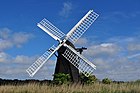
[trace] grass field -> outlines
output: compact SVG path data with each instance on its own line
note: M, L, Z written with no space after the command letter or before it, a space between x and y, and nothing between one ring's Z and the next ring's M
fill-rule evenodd
M0 93L140 93L140 84L134 83L123 83L117 84L113 83L109 84L96 83L91 85L82 85L78 84L66 85L58 85L60 86L54 85L42 85L34 83L33 84L17 85L19 86L9 85L4 85L0 86Z

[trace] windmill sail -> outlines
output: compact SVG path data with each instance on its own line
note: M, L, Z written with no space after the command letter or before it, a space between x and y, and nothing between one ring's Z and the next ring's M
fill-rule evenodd
M55 47L54 45L48 50L34 62L30 67L26 70L31 77L33 77L36 72L43 66L45 62L49 60L49 58L61 47L59 46Z
M67 48L64 53L65 54L61 54L70 62L78 69L86 76L87 76L87 77L91 75L96 68L96 66L92 63L86 59L86 58L81 55L75 50L70 46L65 44L65 45Z
M96 13L92 11L94 10L90 10L78 23L74 26L66 36L66 41L68 39L69 40L73 43L75 43L83 34L91 25L98 17L99 15Z
M61 38L65 36L65 34L51 23L46 19L44 17L44 19L36 25L39 27L51 36L56 40L59 40L61 43Z

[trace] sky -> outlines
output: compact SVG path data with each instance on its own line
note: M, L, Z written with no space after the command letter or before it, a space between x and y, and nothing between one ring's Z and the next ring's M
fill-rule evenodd
M75 44L76 47L87 47L87 50L83 52L83 55L89 60L97 66L97 67L93 74L100 80L107 77L113 80L126 81L134 81L140 78L140 40L140 1L138 0L58 0L1 0L0 7L0 78L7 79L52 79L52 75L53 75L56 62L56 58L54 56L47 62L45 64L38 72L35 76L31 78L26 72L26 69L40 56L49 48L54 44L59 43L56 41L46 33L37 27L37 23L41 21L44 18L48 19L52 23L63 32L66 34L88 11L92 9L100 15L98 18L84 34Z

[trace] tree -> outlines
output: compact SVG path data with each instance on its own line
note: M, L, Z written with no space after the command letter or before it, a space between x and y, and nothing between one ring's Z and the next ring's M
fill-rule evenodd
M109 84L113 81L112 80L108 78L104 78L102 81L103 84Z
M58 85L65 84L69 83L70 81L70 75L69 74L59 73L58 74L54 74L54 78L53 83Z

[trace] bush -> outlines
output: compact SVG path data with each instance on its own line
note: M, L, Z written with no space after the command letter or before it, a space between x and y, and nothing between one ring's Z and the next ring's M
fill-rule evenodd
M108 78L104 78L102 81L103 84L109 84L113 81L112 80Z
M87 78L84 74L80 74L80 79L82 83L87 84L92 84L96 82L98 79L94 76L96 75L92 75L88 77Z
M139 79L134 82L140 84L140 79Z
M59 85L66 84L70 82L70 75L69 74L59 73L58 74L54 74L54 78L53 83Z

